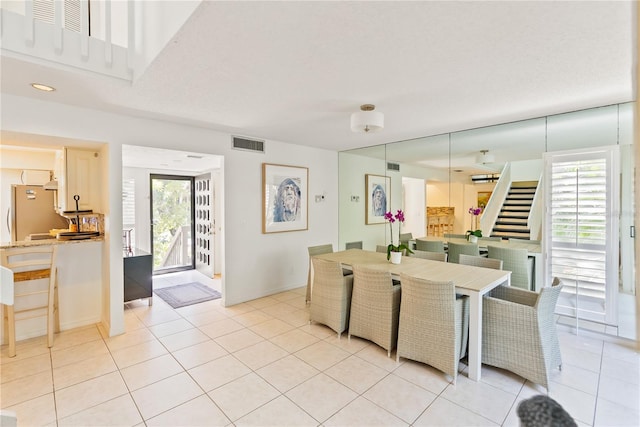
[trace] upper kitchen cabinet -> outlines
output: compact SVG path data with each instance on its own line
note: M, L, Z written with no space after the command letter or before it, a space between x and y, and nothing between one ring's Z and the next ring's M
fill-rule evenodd
M95 150L65 147L59 154L56 164L56 175L58 179L58 211L76 211L75 195L79 195L78 210L93 210L93 212L102 212L101 200L102 194L101 183L102 163L100 151Z

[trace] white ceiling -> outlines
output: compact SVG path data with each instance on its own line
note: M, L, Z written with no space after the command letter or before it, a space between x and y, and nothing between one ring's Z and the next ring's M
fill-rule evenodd
M40 64L2 55L2 92L92 108L199 125L236 134L335 150L343 150L633 100L636 51L636 2L610 1L544 1L306 2L236 2L204 1L141 77L132 84L92 74ZM373 103L385 116L385 129L375 134L355 134L350 131L349 116L364 103ZM34 91L27 84L35 80L55 86L59 90L49 94Z

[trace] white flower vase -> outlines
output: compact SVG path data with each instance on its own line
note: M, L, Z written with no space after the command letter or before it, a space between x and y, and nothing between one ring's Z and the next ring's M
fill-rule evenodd
M471 243L477 243L478 241L478 237L475 235L469 235L468 237L468 241Z
M390 260L392 264L400 264L401 262L402 256L402 252L392 252L394 251L390 252Z

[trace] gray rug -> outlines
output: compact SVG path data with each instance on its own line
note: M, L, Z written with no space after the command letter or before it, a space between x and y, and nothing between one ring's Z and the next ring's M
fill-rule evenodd
M221 298L221 293L198 282L188 283L154 290L154 293L174 308L178 308Z

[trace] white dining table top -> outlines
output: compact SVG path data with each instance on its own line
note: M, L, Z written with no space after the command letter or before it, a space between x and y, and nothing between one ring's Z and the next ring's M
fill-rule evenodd
M404 255L400 264L393 264L386 259L386 254L358 249L350 249L343 251L318 255L314 257L339 262L348 266L359 265L364 265L368 267L390 272L394 276L398 277L403 274L422 279L437 281L452 281L458 292L465 294L472 292L483 294L509 279L510 271L500 270L429 260Z

